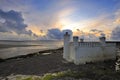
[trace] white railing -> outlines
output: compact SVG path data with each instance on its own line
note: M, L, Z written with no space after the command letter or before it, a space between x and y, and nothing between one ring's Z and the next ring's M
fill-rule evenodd
M102 45L98 42L85 42L83 43L79 42L79 46L82 47L95 47L100 46Z
M101 45L101 43L99 42L78 42L78 46L81 47L100 47ZM106 46L116 46L116 44L114 43L106 43L105 47ZM72 42L70 42L69 45L72 46L75 44Z

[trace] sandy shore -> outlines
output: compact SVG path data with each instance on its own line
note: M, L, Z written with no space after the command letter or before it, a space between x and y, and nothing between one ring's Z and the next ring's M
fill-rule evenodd
M110 77L113 80L114 80L113 78L117 79L116 78L116 76L118 80L120 79L120 76L117 75L120 75L120 73L116 72L115 69L115 61L107 61L94 63L90 63L83 65L77 65L79 66L72 64L74 63L69 63L67 62L62 58L63 50L61 47L60 49L50 50L42 51L38 53L32 54L25 56L21 56L9 59L2 62L0 62L0 76L7 76L13 74L18 75L16 74L29 75L39 75L41 76L45 74L46 73L54 73L56 72L69 70L81 72L84 77L85 75L85 77L94 79L95 78L100 78L107 75L107 79L108 78ZM101 78L100 80L102 80Z

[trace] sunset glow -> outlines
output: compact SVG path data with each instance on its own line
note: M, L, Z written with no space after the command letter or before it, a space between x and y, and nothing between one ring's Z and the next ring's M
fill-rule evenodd
M77 36L84 35L89 35L91 34L95 36L99 36L101 32L102 33L105 33L110 38L112 35L113 30L115 30L115 28L120 26L120 1L118 0L99 0L101 1L95 0L50 0L48 3L48 0L31 0L27 1L22 0L18 1L12 0L0 0L0 37L2 40L3 35L9 33L7 32L11 32L12 38L15 38L15 40L18 34L23 35L31 37L31 39L53 39L48 36L49 31L54 30L58 30L62 36L62 30L68 29L72 30L74 35L79 35ZM52 35L52 36L56 36L54 32ZM4 37L5 39L9 39L9 37ZM7 16L9 17L4 17ZM16 33L16 37L15 35Z

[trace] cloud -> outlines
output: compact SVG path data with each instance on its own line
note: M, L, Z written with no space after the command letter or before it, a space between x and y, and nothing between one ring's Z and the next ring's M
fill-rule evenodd
M27 39L30 39L30 35L31 36L34 36L32 37L31 38L38 39L62 39L63 37L63 32L58 28L53 27L55 28L51 28L56 25L54 24L59 25L58 20L57 18L59 17L55 17L58 15L55 15L51 14L51 16L49 16L46 14L41 14L44 16L41 16L40 21L41 25L38 26L28 25L24 23L24 19L21 12L18 12L14 10L6 11L4 11L0 9L0 33L1 39L23 39L21 38L25 39L29 38ZM43 31L48 28L41 28L43 27L47 27L52 29L48 29L47 31ZM5 36L5 35L9 34L9 33L13 35L6 36L6 38L1 36ZM40 26L42 25L42 27L38 27ZM24 38L25 37L27 36L27 38ZM56 24L57 22L58 24Z
M60 29L56 28L51 28L53 29L48 29L47 35L43 37L45 38L43 39L47 38L45 39L53 39L58 40L62 40L65 33L68 32L71 36L72 39L72 31L68 29L63 30L61 31Z
M15 34L7 32L3 33L4 32L0 32L0 40L34 40L38 39L34 36L31 36L24 34L19 35L19 36Z
M8 32L6 33L17 34L18 36L22 34L23 34L31 36L37 36L33 33L32 32L31 30L26 30L27 26L28 25L24 23L24 20L21 13L16 11L12 10L6 12L0 9L0 32L4 33Z
M102 14L96 17L84 20L77 21L75 25L71 26L73 27L72 30L74 30L73 34L76 35L80 36L81 35L87 35L85 36L89 35L92 36L90 35L95 35L95 37L99 37L100 35L100 33L105 33L107 38L108 39L112 39L110 38L112 31L113 31L115 27L120 25L120 10L119 9L115 11L116 12L110 13ZM68 23L71 24L72 24L72 22Z
M28 4L32 1L30 0L29 1L29 2L22 0L15 0L17 1L13 0L0 0L0 9L2 9L7 11L11 10L20 11L24 12L23 11L25 12L29 9L32 7Z
M89 32L97 36L99 36L103 33L105 32L102 30L95 29L91 29Z
M6 12L5 12L2 10L0 10L0 17L5 20L2 24L1 22L0 31L3 32L12 32L13 31L19 34L24 33L32 34L31 33L31 31L28 31L28 32L24 29L28 26L25 24L24 23L24 19L22 17L21 13L17 12L13 10Z
M67 29L61 31L60 29L57 28L53 28L48 30L47 35L43 37L41 37L41 39L57 39L57 40L60 40L63 39L63 35L67 32L71 35L71 38L72 38L72 35L73 34L71 30ZM96 34L93 33L88 33L81 30L79 30L79 32L76 32L77 35L75 35L75 31L73 36L79 36L79 38L84 38L85 40L99 40L98 36ZM78 29L77 29L78 30Z
M32 33L33 33L40 37L43 36L47 35L46 34L45 31L44 31L37 26L33 25L31 25L25 29L32 31Z
M111 34L111 39L116 40L120 40L120 26L116 26L118 27L114 28Z
M98 36L95 32L95 31L99 31L97 29L93 30L92 29L93 32L91 32L91 30L88 32L82 31L84 30L76 29L76 33L75 31L74 34L75 36L79 36L79 38L82 38L88 41L89 40L98 40Z
M57 28L52 28L54 29L49 29L46 36L50 39L62 39L63 37L63 32L61 31Z
M86 40L86 41L90 41L88 40L92 41L96 41L97 40L98 42L99 38L99 35L100 37L103 32L104 34L104 31L97 29L92 29L88 31L85 31L81 29L75 29L77 30L73 32L74 37L75 36L79 36L79 38L82 38Z
M12 34L18 35L18 38L20 35L35 36L40 38L38 39L61 39L62 37L58 38L57 34L58 35L61 35L63 29L70 29L74 31L74 34L79 36L84 35L84 37L87 36L86 39L91 38L97 37L99 33L103 32L102 31L106 34L110 36L111 31L117 26L120 25L120 10L117 10L115 13L112 8L111 10L114 12L109 12L109 10L102 8L100 9L96 9L99 7L95 7L98 5L94 5L90 2L87 3L83 1L75 1L61 0L59 1L53 0L48 3L45 2L47 1L42 0L38 1L32 0L27 1L21 0L0 0L0 9L3 9L1 10L0 11L0 35L3 33ZM97 13L95 14L93 12L97 10Z
M115 13L115 22L114 20L115 25L118 25L116 26L120 25L120 9L118 9Z
M93 29L89 30L92 32L99 33L104 32L101 30Z
M67 34L65 33L68 32L68 34L73 35L73 34L72 30L67 29L63 29L65 30L62 30L63 34Z
M47 30L53 28L57 28L61 29L62 25L61 20L62 20L67 17L68 19L69 15L70 15L74 12L75 8L70 6L69 3L72 3L69 1L63 1L65 0L58 1L54 1L54 0L49 3L45 3L47 2L43 0L39 1L36 1L32 0L28 1L20 0L21 1L7 0L3 0L5 1L0 1L0 8L9 12L9 10L20 11L22 15L23 19L24 17L24 22L27 23L26 27L29 33L31 32L35 34L40 37L42 37L46 35L47 34ZM6 29L2 28L5 30L9 30L10 32L10 29L6 28L8 29ZM19 31L15 30L13 31L21 33ZM43 4L48 4L46 5L41 5ZM32 27L31 28L31 25L34 26ZM26 32L27 31L23 32L26 33ZM2 19L1 22L3 21ZM35 25L35 28L33 28L34 27ZM5 6L6 5L8 6ZM14 24L14 21L13 22Z
M50 9L52 8L45 10L41 12L42 11L38 11L27 14L23 14L25 15L25 22L28 23L30 24L28 25L34 25L38 27L39 29L46 30L52 28L57 28L61 29L62 28L64 24L62 24L63 19L66 20L66 16L68 18L70 14L72 14L74 11L74 9L72 8L69 9L69 8L62 9L54 10L54 8Z

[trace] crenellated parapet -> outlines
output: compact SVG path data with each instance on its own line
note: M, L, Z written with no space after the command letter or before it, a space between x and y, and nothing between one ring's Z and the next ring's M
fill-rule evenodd
M101 34L100 38L99 36L99 41L89 42L91 41L84 41L84 38L80 38L80 41L78 36L73 36L73 42L69 41L71 40L71 36L72 36L69 32L65 31L67 32L64 32L64 49L63 58L67 60L68 61L74 62L76 64L85 64L87 62L91 62L102 61L110 59L115 59L116 57L116 44L114 43L109 43L107 42L106 44L106 39L105 34Z

